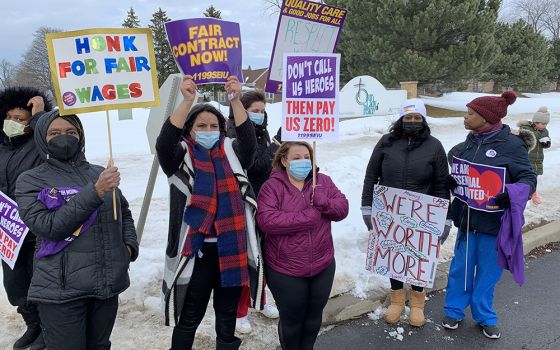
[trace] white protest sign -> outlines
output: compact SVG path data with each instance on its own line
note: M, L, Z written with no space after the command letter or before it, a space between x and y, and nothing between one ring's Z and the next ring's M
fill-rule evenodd
M340 54L286 54L284 58L284 77L283 82L284 86L282 103L283 107L282 120L282 141L328 141L337 140L339 135L339 80Z
M443 234L449 204L449 200L400 189L375 185L372 207L372 222L373 228L368 241L366 265L366 270L407 283L423 287L432 287L435 279L436 269L440 251L439 236Z
M58 104L61 115L125 108L149 107L159 105L159 94L152 34L151 29L135 28L131 29L116 28L112 29L93 29L46 34L51 74Z

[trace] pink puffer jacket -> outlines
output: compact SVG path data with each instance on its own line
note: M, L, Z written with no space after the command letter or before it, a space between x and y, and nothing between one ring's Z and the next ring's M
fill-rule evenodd
M313 276L324 270L331 262L334 256L334 249L331 231L331 221L342 221L348 214L349 207L347 199L328 176L318 173L313 206L311 206L312 188L312 183L311 179L306 180L303 191L299 191L295 186L291 184L286 171L275 169L262 187L258 197L258 205L257 220L260 230L264 233L265 239L264 249L265 265L276 271L290 276L303 277Z

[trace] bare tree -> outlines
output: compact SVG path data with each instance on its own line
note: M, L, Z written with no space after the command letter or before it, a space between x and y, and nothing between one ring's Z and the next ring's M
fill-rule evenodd
M544 29L551 35L553 39L560 39L560 0L552 0L551 3L550 11L547 12L543 17L542 21Z
M33 86L42 90L49 91L54 95L54 91L51 76L47 49L45 37L47 33L58 32L62 30L46 27L41 27L35 31L33 41L31 45L24 55L20 63L17 68L16 75L16 80L19 85Z
M273 14L278 13L281 9L281 5L282 7L283 0L264 0L265 12L270 13L268 14Z
M4 59L3 58L0 62L0 88L4 89L13 86L15 83L15 66L11 63Z
M270 14L274 14L279 13L282 7L283 1L284 0L262 0L264 1L265 11L266 12ZM311 1L321 3L326 3L322 0L309 0Z
M546 31L550 31L549 25L553 28L558 25L558 15L557 13L560 0L516 0L514 3L515 17L523 19L527 23L532 26L535 31L540 34ZM550 24L545 24L550 20ZM556 24L554 21L556 16Z

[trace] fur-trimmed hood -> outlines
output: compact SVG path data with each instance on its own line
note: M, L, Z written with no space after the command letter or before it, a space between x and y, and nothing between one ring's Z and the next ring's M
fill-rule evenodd
M521 121L516 124L520 128L516 130L512 129L511 132L513 134L520 137L525 143L528 147L528 151L530 152L536 147L537 141L536 137L535 137L534 133L527 129L528 127L532 128L532 122L530 121Z

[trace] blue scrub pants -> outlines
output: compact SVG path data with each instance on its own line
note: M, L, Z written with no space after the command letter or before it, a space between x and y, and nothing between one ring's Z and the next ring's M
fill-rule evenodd
M444 310L445 315L454 319L461 320L465 318L465 308L470 305L473 319L480 325L497 325L498 318L493 308L494 290L501 277L503 270L498 264L497 252L495 248L496 236L480 233L468 232L468 253L467 249L467 241L464 237L465 233L460 231L457 239L453 257L450 268ZM465 291L465 268L467 272L467 282ZM468 266L466 266L466 256L468 256Z

